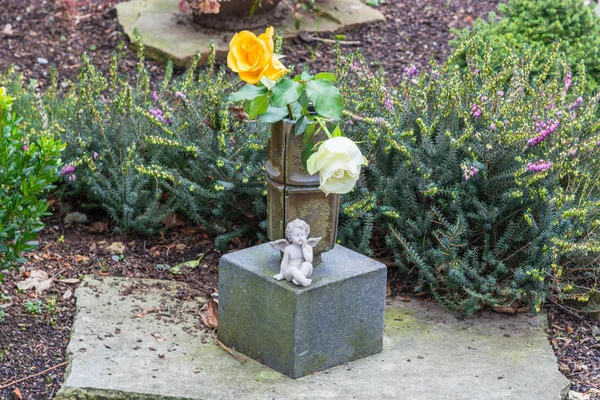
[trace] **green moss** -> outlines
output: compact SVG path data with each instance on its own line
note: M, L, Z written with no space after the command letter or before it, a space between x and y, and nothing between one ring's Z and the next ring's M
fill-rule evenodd
M419 320L406 309L399 307L395 307L386 310L384 320L386 334L397 335L404 335L411 336L418 335L422 336L431 332L431 324L426 323Z

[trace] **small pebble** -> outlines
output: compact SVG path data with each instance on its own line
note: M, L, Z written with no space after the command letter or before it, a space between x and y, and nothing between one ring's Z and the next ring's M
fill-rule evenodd
M38 64L43 65L48 64L48 60L44 58L40 57L38 57L37 60Z

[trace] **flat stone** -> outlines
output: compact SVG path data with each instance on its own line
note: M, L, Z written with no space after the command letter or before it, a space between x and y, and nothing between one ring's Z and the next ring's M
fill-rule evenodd
M229 43L235 32L218 31L203 28L193 23L191 15L180 14L178 7L179 0L133 0L126 2L122 2L116 5L119 21L132 43L136 42L134 30L138 31L145 47L147 56L165 62L170 59L177 67L187 67L198 52L202 54L201 63L208 59L210 42L215 44L217 57L225 59L229 49ZM296 37L300 31L313 32L333 32L358 26L364 24L384 21L385 18L381 12L364 4L361 0L329 0L319 4L319 8L330 18L302 18L298 30L296 28L296 19L282 2L276 11L281 17L272 22L276 32L287 39Z
M384 315L387 268L381 263L338 245L332 250L322 255L323 262L314 269L311 286L299 287L285 280L277 281L272 278L280 269L281 252L267 244L263 244L225 255L221 259L219 270L219 338L226 345L268 366L293 378L297 378L381 352L383 345Z
M563 400L566 395L569 381L558 371L557 362L546 335L547 319L543 313L533 317L521 313L514 316L486 313L473 320L460 320L434 304L417 301L406 303L394 300L386 308L384 345L382 353L298 379L292 379L250 359L242 364L217 346L210 336L196 329L203 300L176 301L173 294L185 285L170 281L128 280L117 278L92 279L88 276L76 291L78 313L76 317L68 352L77 355L66 374L65 382L56 400L131 399L226 400L315 399L498 400ZM170 317L154 312L137 319L138 307L148 308L165 304ZM152 336L153 331L167 339L159 344ZM134 281L137 288L128 289Z

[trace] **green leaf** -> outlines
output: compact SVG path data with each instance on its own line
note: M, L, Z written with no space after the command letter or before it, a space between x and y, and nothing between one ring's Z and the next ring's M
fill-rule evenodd
M277 82L273 81L265 76L263 76L260 81L269 91L272 90L276 83Z
M307 145L313 136L314 135L317 124L316 120L315 122L314 120L306 129L306 131L303 140L303 144L306 145Z
M323 73L318 73L315 77L315 79L323 79L334 83L336 80L337 79L335 74L328 72L321 72Z
M297 101L303 108L307 110L309 106L309 100L306 94L307 93L303 91Z
M279 121L283 119L288 115L288 111L286 107L278 107L268 106L268 110L259 116L259 121L266 123L274 123Z
M193 269L199 266L200 263L204 256L203 252L197 260L192 260L178 264L168 270L174 274L182 274L182 269L184 268Z
M306 130L310 122L309 118L306 116L302 116L297 120L295 128L295 135L298 136L302 135Z
M269 107L269 102L268 95L263 95L252 100L248 107L248 115L249 119L253 119L262 114L266 112Z
M316 112L320 115L327 118L331 118L335 120L340 120L342 111L343 103L341 95L338 89L329 81L322 79L319 79L308 82L306 85L306 91L315 108Z
M335 130L331 133L332 137L339 137L344 136L342 132L339 127L340 126L336 126Z
M302 87L299 83L292 80L288 78L284 78L276 84L273 88L273 93L271 97L271 104L276 107L283 107L296 101L300 96L302 92Z
M301 157L302 158L302 162L305 169L307 168L307 162L310 157L311 156L316 152L315 147L311 141L304 146Z
M315 78L306 71L303 71L301 75L301 80L305 82L307 82L312 80Z
M253 85L247 84L238 91L233 93L229 96L229 100L233 102L238 102L246 100L253 100L254 98L266 95L268 91L267 87L263 86L261 87Z

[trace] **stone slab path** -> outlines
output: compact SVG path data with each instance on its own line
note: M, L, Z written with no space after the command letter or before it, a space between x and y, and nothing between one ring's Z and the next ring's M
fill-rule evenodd
M192 16L179 13L178 8L179 0L132 0L116 4L119 22L133 44L137 41L133 30L138 31L145 48L147 56L165 62L170 59L177 67L187 67L198 52L202 54L201 63L208 59L210 42L215 44L217 57L225 59L229 50L229 43L235 32L218 31L211 29L204 29L192 23ZM286 39L296 37L300 31L311 32L333 32L358 26L364 24L385 21L385 18L381 12L364 4L361 0L329 0L318 5L323 13L331 18L302 18L296 30L296 19L287 9L284 3L280 4L277 12L283 16L272 22L276 32ZM257 31L263 32L266 26Z
M472 400L562 400L567 396L569 383L558 371L555 357L545 334L546 316L513 316L485 313L475 320L460 320L433 304L416 301L406 303L395 300L388 300L383 353L296 380L291 379L252 360L241 363L219 348L211 337L198 328L200 308L206 300L187 298L185 286L172 281L128 280L117 278L94 279L88 276L76 291L78 311L68 352L76 355L57 399L174 399L188 400L211 399L339 399Z

